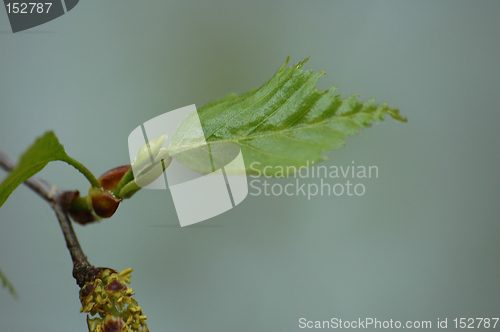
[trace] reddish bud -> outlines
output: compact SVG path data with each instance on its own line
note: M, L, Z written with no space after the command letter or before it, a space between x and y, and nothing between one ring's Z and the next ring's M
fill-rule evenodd
M113 280L110 284L104 287L105 290L114 292L126 290L128 288L117 280Z
M110 192L104 191L97 189L93 188L89 190L89 194L91 197L92 205L95 213L100 217L104 218L108 218L112 216L117 209L121 200L114 197Z
M96 287L97 286L93 283L86 283L82 289L81 287L80 293L80 297L82 298L86 297L92 293Z
M101 175L98 179L99 186L103 188L105 190L114 190L127 171L130 169L131 165L123 165L125 166L120 166L110 170Z

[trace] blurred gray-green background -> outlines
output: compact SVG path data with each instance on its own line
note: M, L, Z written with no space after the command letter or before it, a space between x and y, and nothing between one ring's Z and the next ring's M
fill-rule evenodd
M131 130L152 117L192 103L198 106L232 92L241 93L265 83L291 54L292 64L312 56L304 68L327 71L318 88L325 89L337 84L343 97L359 92L361 101L374 97L399 109L410 120L406 125L390 119L347 139L347 147L330 153L326 165L377 165L380 178L363 181L367 192L362 196L286 197L250 196L236 208L194 227L180 228L169 191L143 191L121 205L114 218L84 227L74 225L82 246L92 264L119 269L133 267L132 284L152 331L299 331L299 318L314 320L373 318L381 320L432 320L448 318L448 328L453 328L453 318L500 317L500 210L499 205L500 125L500 1L100 1L81 1L72 11L55 20L26 31L12 34L5 9L0 9L0 148L16 159L40 134L53 129L69 153L96 174L129 162L127 138ZM0 211L0 267L16 286L20 298L14 301L5 289L0 289L1 331L86 331L85 315L79 313L78 288L71 274L72 264L52 209L24 186L17 189ZM55 161L38 175L62 188L86 191L89 183L72 168Z

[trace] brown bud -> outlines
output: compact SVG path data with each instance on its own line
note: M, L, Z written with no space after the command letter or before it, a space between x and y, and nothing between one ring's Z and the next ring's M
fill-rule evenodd
M110 170L101 175L98 179L99 186L103 188L105 190L109 190L111 191L115 189L120 181L128 170L130 169L131 165L123 165L125 166L120 166Z
M100 190L98 189L92 188L89 190L89 194L91 197L92 205L95 213L102 218L109 218L114 214L118 207L121 200L114 197L110 192Z
M82 225L93 222L97 220L93 213L89 211L79 211L75 212L69 211L69 213L72 219L76 222Z
M80 197L79 191L75 191L73 192L65 192L66 198L69 203L68 210L69 214L74 221L82 225L98 220L93 213L91 208L85 198Z
M103 327L102 331L105 332L119 332L123 330L124 324L123 320L119 317L114 317L112 314L108 313L105 318L103 323Z

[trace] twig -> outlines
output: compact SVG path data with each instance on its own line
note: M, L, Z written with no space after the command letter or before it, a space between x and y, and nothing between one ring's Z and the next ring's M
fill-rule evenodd
M94 276L98 273L97 269L89 263L79 243L69 218L67 210L69 206L70 199L75 193L70 191L61 191L56 187L39 178L34 176L24 182L27 186L49 203L52 208L55 212L58 220L74 265L73 268L73 276L76 280L78 285L81 287ZM7 171L12 171L16 165L4 152L0 151L0 167Z

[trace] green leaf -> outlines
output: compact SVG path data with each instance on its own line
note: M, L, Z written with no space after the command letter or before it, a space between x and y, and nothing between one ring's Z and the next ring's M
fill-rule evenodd
M2 281L3 288L4 287L6 287L14 298L17 298L17 295L13 286L8 280L2 272L0 269L0 278Z
M320 91L315 88L318 81L324 72L305 71L301 69L307 59L297 65L287 68L288 60L269 81L261 87L240 96L233 94L219 100L209 103L197 110L206 141L210 143L235 143L241 148L245 163L247 174L253 173L262 174L267 165L266 175L274 175L279 171L276 167L296 167L305 166L326 159L325 152L343 147L345 137L357 134L361 128L368 127L372 122L384 121L384 114L388 114L398 121L406 122L406 118L402 117L397 109L390 108L385 104L375 105L373 99L363 103L357 101L357 95L342 100L335 92L335 87L325 91ZM196 134L196 128L188 123L193 120L188 117L173 136L170 147L172 157L176 158L175 151L183 151L200 146L200 133ZM196 170L196 164L192 168Z
M71 165L81 172L89 181L94 187L98 187L97 181L90 171L81 164L67 155L64 149L53 132L47 132L42 137L38 138L35 142L22 156L18 164L0 185L0 207L2 206L13 191L22 183L43 169L49 162L58 160L63 161Z

